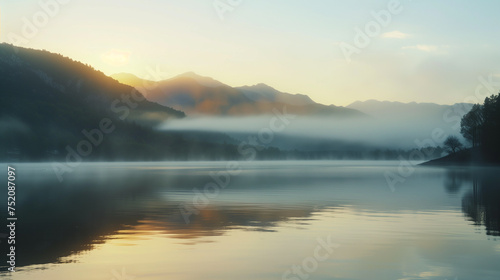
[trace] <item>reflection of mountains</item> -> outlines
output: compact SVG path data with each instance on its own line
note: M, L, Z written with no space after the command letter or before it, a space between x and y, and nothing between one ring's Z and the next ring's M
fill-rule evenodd
M485 226L487 235L500 236L500 191L497 170L477 170L473 171L453 170L449 170L445 182L445 187L448 192L455 193L459 191L463 184L467 182L471 184L471 189L465 193L462 199L462 210L467 217L474 222L475 226Z
M204 242L197 237L220 235L231 229L266 231L276 230L286 221L287 226L300 227L314 219L314 213L336 205L352 205L370 212L388 213L422 209L422 202L435 190L435 177L422 177L423 188L409 188L396 193L401 195L399 200L387 195L385 181L380 175L382 169L366 169L363 177L358 175L359 170L339 167L323 169L312 166L308 169L302 167L301 172L290 172L276 164L270 164L253 169L247 168L239 175L231 178L231 185L198 214L190 217L191 222L187 225L181 216L179 206L193 199L193 187L202 188L210 179L209 172L218 170L225 165L214 163L207 164L199 163L193 168L178 162L174 165L122 164L92 163L78 168L60 184L49 169L43 172L37 166L32 173L27 165L23 166L24 174L19 174L17 183L21 187L17 195L17 205L16 251L18 267L34 264L41 264L65 261L64 257L71 256L93 248L111 238L131 240L153 234L162 234L181 239L179 242ZM485 225L489 235L499 235L500 207L494 172L466 172L459 170L450 171L444 183L447 192L460 194L468 182L474 187L463 198L463 212L478 225ZM429 211L440 210L440 202L423 207ZM7 252L7 244L3 238L0 247L1 252ZM6 255L2 254L0 261L5 264Z
M189 239L205 236L222 235L227 229L242 228L247 230L272 231L278 222L291 219L299 226L311 216L314 208L301 207L287 208L279 206L263 205L256 207L232 206L216 206L204 208L198 215L193 215L189 224L185 223L180 214L178 201L172 202L158 194L161 189L169 188L161 176L131 176L120 179L111 177L107 179L96 177L85 180L68 180L61 184L53 181L40 183L35 179L22 183L26 191L18 194L18 223L16 241L16 267L38 264L52 263L64 261L62 258L93 249L95 245L100 244L117 234L126 239L133 239L140 235L144 236L151 232L165 234L177 238ZM2 241L0 245L2 253L7 251L7 243ZM6 263L5 254L2 255L2 267Z

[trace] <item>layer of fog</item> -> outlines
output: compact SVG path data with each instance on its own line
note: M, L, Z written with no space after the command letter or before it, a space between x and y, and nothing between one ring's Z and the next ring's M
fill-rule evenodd
M330 140L337 142L355 143L378 148L403 149L419 148L420 143L433 146L442 145L447 135L456 135L465 145L465 141L460 134L460 115L455 112L441 116L426 116L424 113L421 117L375 118L351 119L337 119L333 117L313 117L297 116L292 119L287 119L290 124L284 124L280 119L273 115L265 116L241 117L196 117L167 121L157 129L168 131L206 131L223 133L237 138L243 134L254 135L258 138L260 132L263 138L268 139L271 130L275 139L283 139L283 136L315 139ZM270 142L269 146L281 146L277 143Z

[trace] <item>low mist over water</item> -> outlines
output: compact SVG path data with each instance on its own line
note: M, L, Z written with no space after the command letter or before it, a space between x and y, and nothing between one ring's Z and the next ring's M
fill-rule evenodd
M496 184L500 178L498 169L470 170L466 169L417 167L412 175L405 178L405 182L390 189L384 173L389 172L399 173L399 162L341 161L276 161L272 162L235 162L86 163L77 168L62 182L57 181L50 164L17 164L18 205L17 271L11 279L33 279L33 274L44 279L111 279L115 273L124 273L136 279L165 279L180 275L185 279L290 279L301 274L292 268L297 265L302 273L315 273L315 279L420 279L473 279L498 279L500 272L497 265L500 260L500 209L497 202L500 197ZM2 249L7 249L2 239Z
M335 119L319 117L301 116L296 115L289 119L287 125L274 130L271 128L274 115L249 117L193 117L184 119L167 121L157 128L161 130L172 131L207 131L225 133L229 135L250 134L256 135L264 129L272 131L274 135L279 135L290 138L304 138L330 140L382 148L401 149L420 148L415 142L433 138L437 130L439 134L436 140L433 146L442 145L447 135L457 135L463 140L460 135L460 116L451 111L449 115L418 118L403 115L393 118L387 117L373 118ZM270 145L280 146L280 144L271 142ZM275 126L282 125L278 121Z

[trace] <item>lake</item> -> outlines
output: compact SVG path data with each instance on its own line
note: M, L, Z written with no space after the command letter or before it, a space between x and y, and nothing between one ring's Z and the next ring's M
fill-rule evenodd
M7 272L7 220L3 218L0 243L2 259L0 279L104 279L108 280L205 279L461 279L500 279L500 169L492 168L473 169L455 168L417 167L409 172L401 169L399 162L379 161L258 161L252 162L170 162L84 163L64 175L62 183L54 174L51 163L21 163L10 165L16 168L16 273ZM7 216L7 186L0 193L2 218ZM2 164L1 180L7 183L7 165ZM387 181L387 174L396 175L397 181Z

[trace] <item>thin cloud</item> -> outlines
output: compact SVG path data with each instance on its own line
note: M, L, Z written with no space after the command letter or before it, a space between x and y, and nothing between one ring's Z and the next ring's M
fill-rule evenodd
M422 51L427 52L437 52L439 49L439 47L434 45L417 45L415 46L407 46L402 48L405 49L413 49Z
M382 34L382 38L386 38L403 39L409 37L410 35L396 30L396 31L387 32Z

